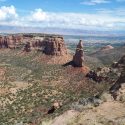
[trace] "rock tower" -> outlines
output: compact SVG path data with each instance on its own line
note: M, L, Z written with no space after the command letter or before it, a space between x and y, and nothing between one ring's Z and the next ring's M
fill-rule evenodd
M80 40L77 46L75 54L73 57L73 62L74 66L79 67L83 67L84 66L83 61L84 63L84 56L83 45L82 40Z

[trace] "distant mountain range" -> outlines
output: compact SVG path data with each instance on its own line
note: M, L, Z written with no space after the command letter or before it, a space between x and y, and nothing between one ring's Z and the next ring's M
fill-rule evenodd
M0 25L0 33L30 33L28 32L33 33L47 33L67 35L84 35L99 36L108 36L115 35L115 36L119 35L117 36L121 35L121 36L125 34L125 31L103 31L99 30L101 31L97 30L99 31L95 30L90 30L78 29L74 29L58 28L54 27L56 28L45 27L47 28L43 27L45 28L37 27L27 27L11 26L6 26Z

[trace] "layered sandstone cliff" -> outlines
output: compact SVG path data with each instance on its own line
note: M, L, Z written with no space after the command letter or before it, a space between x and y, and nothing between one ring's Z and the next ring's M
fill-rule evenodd
M54 55L59 56L68 54L67 53L67 49L65 45L65 43L63 37L52 37L54 36L48 37L49 36L42 38L36 38L38 39L33 38L30 40L31 39L25 41L30 41L30 45L32 49L37 49L43 51L43 53L45 53L47 55Z
M17 48L18 44L19 45L23 45L23 50L27 52L28 52L35 49L36 50L40 50L47 55L57 55L55 56L67 55L67 48L66 48L64 40L62 36L48 35L38 36L27 34L23 34L21 35L14 35L0 36L0 48ZM22 46L20 46L21 49Z
M65 46L63 37L57 37L59 38L54 37L56 38L52 37L54 38L45 38L43 42L44 43L43 48L44 46L44 50L43 50L45 54L50 55L63 55L67 54L67 51L66 46Z
M17 44L20 44L22 40L22 37L20 36L9 35L7 36L0 36L0 48L15 48L19 45Z

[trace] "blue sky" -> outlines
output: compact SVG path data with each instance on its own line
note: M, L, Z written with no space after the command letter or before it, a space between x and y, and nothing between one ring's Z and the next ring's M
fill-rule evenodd
M125 30L125 0L0 0L0 25L11 26L18 26L25 27L23 26L30 27L48 27L65 28L84 29L95 30L99 29L106 30Z

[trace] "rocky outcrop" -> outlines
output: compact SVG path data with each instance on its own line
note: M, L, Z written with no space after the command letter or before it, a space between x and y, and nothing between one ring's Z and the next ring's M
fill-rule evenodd
M122 72L121 75L115 83L110 89L110 90L112 93L119 90L121 87L121 85L125 83L125 73Z
M46 37L42 39L41 38L39 39L34 39L32 43L32 47L35 48L40 49L40 47L43 52L44 53L47 55L55 55L59 56L62 55L66 55L67 54L67 50L65 45L63 37L54 37L50 36L52 37Z
M30 42L27 42L24 47L24 51L26 52L30 52L31 51L31 47Z
M84 66L83 61L84 63L84 54L82 41L80 40L77 46L75 54L73 57L73 62L74 66L79 67L83 67Z
M22 38L20 37L22 36L7 35L9 36L0 36L0 48L15 48L19 45L17 44L20 44Z
M60 38L45 38L44 42L43 40L44 46L44 50L43 50L45 54L50 55L63 55L67 54L67 50L65 46L63 37L58 37Z
M0 36L0 48L15 48L19 45L21 44L24 45L24 51L29 52L29 48L31 50L35 49L36 50L40 50L47 55L54 55L58 56L67 55L67 49L65 45L64 40L62 36L48 35L37 36L37 34L34 35L30 34L25 34L19 35L21 34L18 34L14 35L10 35L4 36ZM30 48L29 46L30 43Z
M0 48L8 48L8 42L7 37L5 37L1 36L0 39Z
M117 81L115 83L110 89L111 92L114 92L120 89L122 84L124 84L125 82L125 55L118 61L117 65L117 69L118 67L121 72L121 74Z
M65 45L65 43L63 37L52 36L50 37L47 36L43 38L39 38L35 39L36 38L32 39L32 40L31 44L32 48L37 49L39 49L43 51L43 53L45 53L47 55L54 55L59 56L68 54L67 53L67 49Z
M125 68L125 55L123 56L122 57L118 62L118 67L121 67Z
M104 102L99 98L95 96L92 97L84 98L83 98L79 100L79 101L72 104L71 107L76 110L80 110L81 106L82 108L83 109L87 109L89 107L95 106L94 107L98 106L102 103ZM78 107L79 107L79 108L78 109Z

